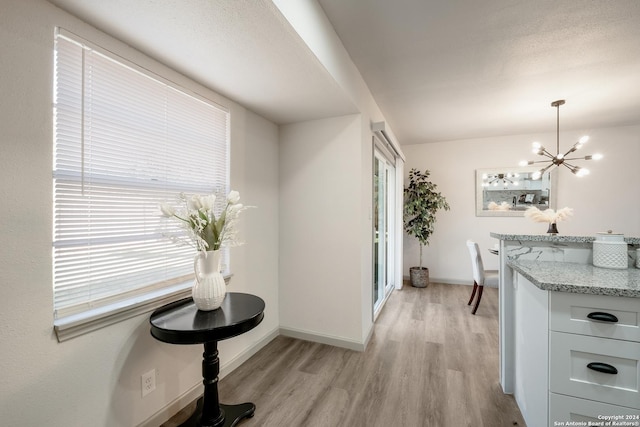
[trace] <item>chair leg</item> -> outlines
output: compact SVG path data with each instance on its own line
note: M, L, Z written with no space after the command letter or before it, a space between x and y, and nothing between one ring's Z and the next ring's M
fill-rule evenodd
M471 305L472 302L476 293L476 291L478 287L477 283L474 280L474 283L472 293L467 305Z
M475 305L472 311L472 313L474 316L478 308L483 292L483 286L479 286L478 293L478 297L476 301Z

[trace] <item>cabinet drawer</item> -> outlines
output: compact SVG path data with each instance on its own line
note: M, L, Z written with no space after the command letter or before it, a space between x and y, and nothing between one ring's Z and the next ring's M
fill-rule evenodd
M640 425L640 410L607 404L553 393L549 393L549 426L554 426L567 425L567 421L582 422L589 426L588 422L592 422L592 425L600 425L599 423L610 421L624 422L631 423L630 425Z
M549 326L551 330L618 339L640 342L640 298L633 298L580 294L561 292L550 292L550 303ZM597 319L592 319L588 317L590 315Z
M551 332L549 357L550 363L550 391L554 392L633 408L640 409L640 343L556 332ZM599 372L586 366L594 363L606 364L618 370L616 374Z

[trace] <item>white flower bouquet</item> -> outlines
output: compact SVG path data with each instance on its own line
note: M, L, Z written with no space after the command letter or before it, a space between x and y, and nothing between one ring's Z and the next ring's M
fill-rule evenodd
M542 211L535 207L530 207L525 211L524 216L536 222L543 222L551 224L554 224L560 221L566 220L573 215L573 209L566 207L558 210L557 212L552 209L547 209Z
M511 209L511 205L510 204L506 202L502 202L498 205L496 202L492 201L488 204L488 209L494 211L507 211Z
M164 217L178 219L187 232L187 236L169 236L172 240L179 244L188 243L199 251L208 251L217 250L224 246L237 246L243 243L238 240L237 225L240 213L250 207L239 203L240 197L238 191L230 191L227 196L222 210L217 217L215 213L216 195L201 195L195 194L190 196L180 193L181 206L177 208L167 203L163 203L159 206Z

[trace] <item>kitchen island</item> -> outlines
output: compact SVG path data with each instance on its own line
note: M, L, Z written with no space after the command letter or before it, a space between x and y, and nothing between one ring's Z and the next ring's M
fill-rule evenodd
M640 424L640 269L634 268L636 248L640 246L640 238L627 238L629 268L616 270L594 267L592 263L592 237L545 235L518 235L491 233L492 237L499 239L500 269L500 381L504 392L513 394L529 427L552 425L572 421L603 422L602 416L620 415Z

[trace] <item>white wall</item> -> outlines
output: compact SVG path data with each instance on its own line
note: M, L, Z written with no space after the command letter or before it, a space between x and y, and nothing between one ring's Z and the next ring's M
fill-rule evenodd
M336 82L352 99L361 111L371 115L373 122L385 120L366 84L335 31L319 3L315 0L273 0L273 2L325 68L332 76ZM387 132L393 135L393 130L387 127Z
M531 141L538 141L555 148L556 133L500 137L403 146L407 160L405 176L411 168L428 169L432 172L432 178L451 205L450 212L440 211L434 233L424 254L424 262L430 269L430 278L449 283L471 283L471 266L465 243L467 239L477 240L482 250L483 260L487 269L498 269L498 259L488 253L487 248L498 242L489 236L490 232L525 234L545 234L546 224L532 222L524 217L475 217L475 169L515 166L521 159L531 160L536 156L531 153ZM640 198L637 188L640 181L640 125L627 127L593 129L588 131L591 139L581 151L583 155L601 152L605 157L599 161L579 162L591 170L591 174L582 178L576 177L565 168L556 170L553 174L558 174L557 207L570 207L574 209L574 217L558 224L559 234L591 236L600 231L611 229L632 237L640 237ZM408 275L408 269L418 263L418 246L415 239L405 235L404 275ZM560 148L568 147L581 136L580 132L560 132Z
M280 239L280 320L282 329L340 341L346 346L363 342L361 312L361 224L363 220L361 213L362 194L361 183L361 115L352 115L280 126L280 221L282 232Z
M347 187L351 194L348 210L341 208L341 215L332 214L335 221L318 223L313 214L308 221L298 217L299 228L318 228L318 235L323 241L321 246L333 248L328 256L337 263L336 269L346 272L346 276L335 275L339 280L328 288L343 293L345 289L350 289L345 301L336 301L330 311L335 319L323 325L318 319L310 322L302 308L289 308L287 304L301 304L306 308L308 295L301 289L294 289L294 279L299 287L301 278L295 278L295 272L302 272L302 268L291 265L300 261L303 255L292 248L296 247L309 248L304 238L291 235L288 222L282 220L288 213L281 213L282 228L281 257L281 312L284 328L300 328L318 338L337 334L334 344L350 346L354 339L358 349L366 343L373 327L372 298L372 226L371 221L372 199L372 174L373 152L371 123L385 120L363 79L317 1L273 0L283 15L338 84L351 98L361 113L357 132L341 136L342 142L333 139L333 135L320 134L330 138L325 142L332 146L334 158L323 159L323 171L320 175L304 172L308 185L326 193L321 198L330 199L332 189L323 185L335 175L339 180L355 179ZM324 129L330 133L342 126L343 118L337 118L283 127L281 151L282 185L287 186L287 181L294 168L307 167L304 161L297 165L290 164L315 153L318 147L324 145L316 131ZM309 199L305 186L286 188L287 195L283 197L281 206L288 206L289 201ZM351 241L334 233L334 229L346 229L356 227L348 230ZM357 321L353 325L333 323L336 319L347 319L352 317ZM289 289L301 295L303 303L290 296ZM391 128L387 125L387 131L400 151ZM351 289L357 289L358 297L350 295ZM350 278L357 278L358 283L349 283ZM357 247L358 259L353 259ZM359 330L352 329L359 324Z
M114 51L131 55L148 68L168 73L172 80L191 88L196 85L80 22L44 1L0 0L0 67L2 78L0 82L0 201L0 287L0 416L2 425L66 427L131 427L147 419L187 391L201 384L201 346L177 346L156 342L149 334L148 313L63 343L58 343L53 332L51 241L52 229L52 71L54 26L61 25ZM240 191L244 202L258 206L255 210L245 211L243 235L248 244L232 250L234 274L229 290L255 293L266 300L266 319L256 329L219 345L223 369L255 345L273 336L279 326L277 253L278 247L278 130L276 126L214 93L205 91L211 99L229 107L232 115L231 146L232 187ZM142 400L140 392L140 375L152 368L157 370L157 390Z

